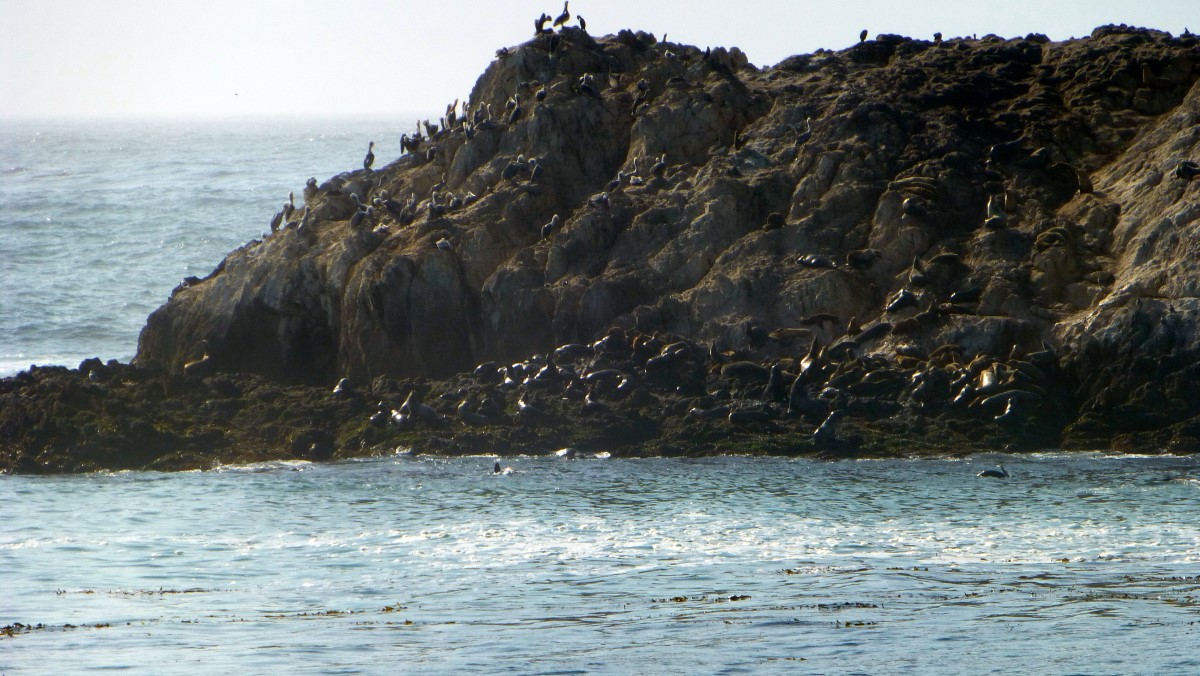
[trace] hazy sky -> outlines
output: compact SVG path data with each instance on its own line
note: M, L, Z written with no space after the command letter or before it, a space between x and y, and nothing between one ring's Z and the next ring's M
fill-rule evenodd
M563 8L556 0L449 0L444 2L400 0L0 0L0 117L93 116L375 115L416 112L436 115L453 99L465 97L498 48L518 44L532 36L532 20L543 11L555 17ZM860 29L929 38L935 30L949 36L993 33L1006 37L1042 32L1056 40L1086 35L1099 24L1124 23L1182 33L1190 18L1200 26L1196 0L910 0L799 1L767 0L604 0L573 0L570 10L583 13L593 36L629 27L697 46L739 46L756 65L771 65L793 54L843 48L855 42Z

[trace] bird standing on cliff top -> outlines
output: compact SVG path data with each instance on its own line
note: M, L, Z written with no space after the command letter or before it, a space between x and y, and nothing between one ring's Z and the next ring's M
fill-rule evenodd
M586 21L582 15L576 15L580 30L585 33L587 32L586 25Z
M564 4L563 12L554 20L553 26L556 28L563 26L566 22L570 20L571 16L568 9L569 0L566 0Z
M370 141L369 144L368 151L364 159L363 164L364 170L371 171L372 167L375 157L373 153L373 149L374 141Z
M864 29L860 32L859 39L860 37L860 43L865 42L867 38L868 34L868 30Z

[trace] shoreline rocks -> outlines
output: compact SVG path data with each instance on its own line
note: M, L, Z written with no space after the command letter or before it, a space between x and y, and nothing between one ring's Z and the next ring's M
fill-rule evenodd
M930 41L884 35L839 52L820 51L757 69L736 49L701 50L630 30L596 39L570 27L498 53L465 103L402 139L403 155L387 162L382 141L376 163L306 187L303 206L269 234L234 251L205 279L188 278L148 320L133 364L37 369L0 382L0 451L5 471L65 471L125 467L193 468L226 458L301 457L321 460L405 447L434 452L531 452L565 446L623 454L760 452L880 455L1046 447L1189 451L1199 450L1200 302L1200 209L1188 162L1200 156L1200 40L1123 26L1104 26L1084 38L1055 43L1038 36Z

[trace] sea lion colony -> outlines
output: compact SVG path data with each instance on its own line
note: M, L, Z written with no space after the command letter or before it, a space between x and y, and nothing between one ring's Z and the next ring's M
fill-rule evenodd
M1195 310L1185 297L1168 302L1126 281L1122 202L1112 177L1128 148L1147 158L1166 151L1136 145L1138 129L1174 121L1164 113L1186 106L1200 64L1195 39L1110 26L1081 41L1052 45L1042 37L917 40L882 34L844 51L795 56L770 69L755 69L737 49L701 50L630 31L597 39L571 25L547 32L543 15L531 42L499 53L465 102L452 102L436 125L424 119L400 139L403 155L383 167L374 166L372 143L363 169L305 185L303 211L290 200L273 233L230 254L210 276L185 280L143 330L136 367L106 366L113 378L43 368L7 382L4 397L35 389L80 395L80 407L51 412L23 395L8 418L6 466L30 470L86 466L63 451L55 416L84 415L91 396L119 399L121 386L162 389L162 402L241 392L245 421L222 434L260 452L324 459L404 447L455 452L605 445L621 453L762 451L766 452L887 453L1111 443L1129 420L1143 426L1160 407L1139 379L1158 378L1166 401L1186 402L1187 379L1162 379L1195 363L1187 343ZM158 463L188 465L228 457L219 442L205 460L192 427L156 412ZM1173 150L1162 159L1162 200L1187 193L1196 166ZM289 380L316 385L282 397L290 406L280 411L252 393L285 391ZM1128 367L1149 350L1164 350L1153 371ZM205 378L180 371L203 352ZM1200 413L1181 402L1171 413L1177 423ZM1113 311L1103 332L1081 320ZM1175 447L1194 443L1177 428L1168 428ZM346 377L336 397L327 387ZM260 425L267 409L278 423Z

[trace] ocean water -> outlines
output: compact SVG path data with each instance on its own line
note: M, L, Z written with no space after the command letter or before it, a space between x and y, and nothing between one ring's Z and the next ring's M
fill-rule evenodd
M369 140L376 140L377 167L399 156L399 135L412 130L415 113L386 120L286 120L0 121L0 378L37 364L75 365L89 356L128 361L136 352L137 336L149 313L166 301L172 289L186 276L206 276L228 252L268 231L270 219L293 191L300 206L303 186L310 175L321 181L343 171L360 168Z
M127 473L58 477L0 477L0 624L26 624L0 640L0 673L13 674L109 670L164 674L220 673L807 674L1200 674L1200 482L1195 458L1059 454L943 460L838 462L745 458L614 460L509 459L512 475L492 475L490 457L443 459L401 456L323 465L284 463L175 474ZM1013 472L1010 480L979 479L974 474L1000 460Z

